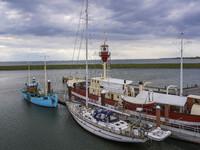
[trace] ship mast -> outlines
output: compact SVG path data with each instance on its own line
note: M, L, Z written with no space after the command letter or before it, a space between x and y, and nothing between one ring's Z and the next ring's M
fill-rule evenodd
M28 63L28 82L30 85L30 63Z
M86 107L88 107L88 0L86 0Z
M106 63L108 62L103 62L103 64L104 76L103 76L105 80L106 78ZM103 28L104 36L104 46L106 46L106 42L105 33L105 24L104 26L104 30Z
M44 56L44 67L45 81L45 96L47 96L47 80L46 67L46 56Z
M181 60L180 73L180 96L184 95L183 94L183 33L181 33L181 38L182 36L181 41Z
M103 29L104 35L104 45L106 45L106 41L105 34L105 24Z
M175 44L177 45L181 52L181 60L180 64L181 62L180 67L180 96L184 95L183 94L183 49L184 45L185 47L191 43L191 41L186 39L183 33L181 33L179 37L176 41Z
M104 43L105 44L101 45L101 53L100 51L99 55L101 58L103 62L103 79L106 79L106 67L107 61L110 56L109 50L108 49L108 45L106 43L107 39L106 41L105 32L105 24L104 26L104 30L103 28L104 36Z

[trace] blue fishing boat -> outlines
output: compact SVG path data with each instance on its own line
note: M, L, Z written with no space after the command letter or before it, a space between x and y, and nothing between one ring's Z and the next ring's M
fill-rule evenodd
M45 92L44 92L38 88L38 84L35 79L34 76L32 82L30 82L30 65L29 68L29 79L28 83L24 84L27 86L21 91L24 98L25 100L36 105L46 107L53 107L51 108L57 107L58 99L58 95L53 92L53 90L51 90L51 83L49 79L48 82L47 84L46 78L46 56L45 59L45 63L44 67L45 75ZM47 85L48 83L48 88L47 90Z

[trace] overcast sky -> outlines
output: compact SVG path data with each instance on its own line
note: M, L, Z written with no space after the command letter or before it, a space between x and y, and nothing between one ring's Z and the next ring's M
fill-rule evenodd
M134 59L180 57L180 50L173 44L182 31L192 43L185 48L184 52L184 56L188 57L193 56L199 56L200 38L200 0L93 0L89 0L90 30L89 37L91 40L88 48L92 50L89 57L94 57L98 55L99 47L103 42L103 27L105 23L107 42L112 53L112 59ZM41 56L48 55L50 60L71 60L72 58L80 15L81 8L85 9L83 5L83 0L0 0L0 61L27 61L41 60ZM78 35L81 36L81 32L84 27L83 19L81 19L80 28ZM78 59L84 59L84 53ZM81 17L84 18L84 10ZM78 39L77 45L81 42Z

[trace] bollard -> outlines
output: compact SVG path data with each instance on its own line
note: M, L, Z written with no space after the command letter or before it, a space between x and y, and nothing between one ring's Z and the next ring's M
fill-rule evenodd
M169 118L168 120L169 116L169 106L170 105L166 104L164 106L165 117L165 121L167 125L169 120Z
M158 106L160 105L156 106L156 127L160 127L160 106Z
M101 105L104 106L105 106L105 93L101 93Z

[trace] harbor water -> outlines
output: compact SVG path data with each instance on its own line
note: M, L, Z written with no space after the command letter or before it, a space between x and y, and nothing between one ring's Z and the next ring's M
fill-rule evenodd
M200 150L200 145L169 138L161 142L148 141L148 142L141 144L119 143L103 139L88 132L79 126L75 121L65 106L61 105L54 109L39 107L29 103L24 100L20 90L26 85L24 85L27 80L27 71L0 71L0 149L3 150L73 150L117 150L178 150ZM147 82L148 81L152 82L152 86L163 87L172 84L179 85L179 69L111 69L112 77L133 80L133 83L138 84L139 81ZM66 87L62 82L62 77L76 74L84 74L84 70L47 70L48 76L52 83L52 87L55 92L66 91ZM184 86L197 84L200 85L200 69L184 69ZM42 70L31 70L31 75L39 79L40 88L44 88L44 76ZM90 70L91 76L99 75L102 73L101 70Z

